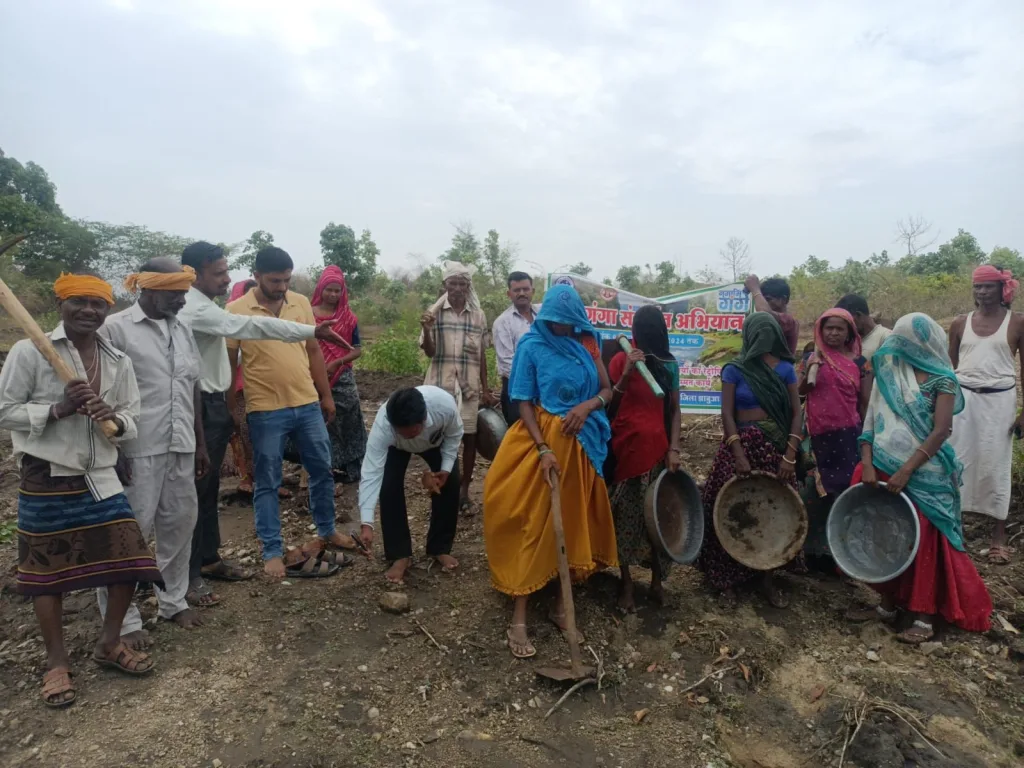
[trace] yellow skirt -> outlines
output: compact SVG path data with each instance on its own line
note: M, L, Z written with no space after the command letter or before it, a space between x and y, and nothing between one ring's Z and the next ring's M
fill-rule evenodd
M543 477L534 441L520 420L508 430L484 483L484 537L493 586L499 591L512 596L522 596L538 591L559 574L554 531L550 511L550 489ZM599 568L618 565L614 525L606 486L577 440L561 434L562 420L538 408L536 412L540 431L559 462L561 503L567 555L573 581L583 581Z

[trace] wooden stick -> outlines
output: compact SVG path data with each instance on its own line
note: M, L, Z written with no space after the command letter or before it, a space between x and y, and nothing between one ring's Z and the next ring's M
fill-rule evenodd
M0 304L28 337L47 361L65 385L76 379L81 379L59 355L49 338L43 331L6 284L0 279ZM110 438L117 434L119 427L113 420L98 423L100 428L105 436ZM20 235L0 243L0 254L25 238L27 235Z
M655 379L644 361L640 361L635 364L636 369L651 389L652 393L659 398L664 398L665 393ZM618 340L619 346L627 355L634 349L625 336L619 336Z
M551 488L551 512L556 542L560 585L563 609L565 613L567 642L570 650L571 670L574 678L580 678L583 674L582 658L578 640L578 632L576 627L575 612L571 584L571 577L567 555L560 499L560 484L556 475Z

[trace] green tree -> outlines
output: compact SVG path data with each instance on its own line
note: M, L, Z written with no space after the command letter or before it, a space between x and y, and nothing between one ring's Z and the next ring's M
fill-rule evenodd
M193 239L148 229L144 226L132 224L117 225L104 222L83 221L82 225L90 232L95 241L97 253L92 267L116 288L120 286L122 279L151 258L162 257L180 258L182 251Z
M351 291L361 291L368 287L376 274L376 261L379 251L369 230L364 230L358 240L350 227L331 222L321 231L320 238L324 265L336 265L345 273L347 284Z
M616 283L620 289L631 292L638 292L641 286L642 272L641 266L621 266L616 275Z
M56 188L42 167L32 162L23 165L14 158L6 156L0 149L0 239L13 234L30 234L29 238L9 252L11 263L31 279L52 280L63 271L75 271L89 268L96 256L96 243L90 232L80 224L67 218L56 201Z
M1009 269L1018 278L1024 274L1024 262L1018 250L1002 246L998 246L993 249L988 258L988 263L1005 269Z
M981 248L974 236L963 229L959 229L958 234L949 241L940 245L936 251L918 255L907 255L897 263L902 270L908 274L931 276L957 273L965 269L973 268L987 260L988 256Z
M440 257L441 261L452 261L479 266L483 256L483 250L470 222L455 224L455 231L450 248Z
M508 243L501 245L499 238L499 233L494 229L490 229L483 245L483 255L484 267L494 285L503 285L512 269L515 260L516 248L514 244Z
M582 277L589 277L593 270L589 265L584 262L580 261L575 264L568 267L567 272L578 275Z
M269 232L262 230L257 230L252 233L244 243L240 244L241 251L230 263L231 269L241 269L251 274L255 262L256 254L263 248L274 244L274 236Z

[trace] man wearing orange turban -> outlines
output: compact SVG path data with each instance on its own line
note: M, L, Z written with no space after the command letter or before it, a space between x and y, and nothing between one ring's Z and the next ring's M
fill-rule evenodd
M1024 344L1024 316L1009 309L1019 284L1011 272L994 265L982 265L975 270L972 277L976 310L955 320L950 331L950 355L965 397L965 407L954 419L951 443L964 467L961 495L962 510L984 514L994 519L988 561L994 564L1009 564L1011 553L1007 545L1006 528L1011 496L1011 476L1014 434L1022 432L1022 417L1017 413L1016 366Z
M127 290L140 292L137 304L110 317L103 331L112 344L132 358L142 401L138 437L125 443L122 451L131 464L131 483L125 491L145 536L156 535L158 559L166 588L157 592L160 616L188 630L203 623L187 599L192 536L198 508L195 480L209 469L201 418L199 382L200 366L198 349L190 328L178 320L177 313L184 307L186 292L195 280L195 273L169 258L152 259L124 282ZM142 630L141 615L133 605L122 627L122 635L134 635ZM105 594L100 594L101 613L106 607Z
M117 469L118 445L136 438L139 415L139 394L131 360L98 334L114 301L111 285L94 276L62 274L54 284L62 320L48 336L56 353L75 374L66 385L32 342L25 339L14 344L0 373L0 427L10 431L16 465L20 468L17 534L19 555L16 581L18 592L33 599L46 652L42 697L47 707L66 707L76 700L77 684L64 641L62 597L64 593L101 586L110 591L109 609L93 653L95 662L138 675L151 671L153 663L147 654L136 652L121 636L121 625L138 582L161 583L160 573L124 491ZM99 425L110 420L118 430L108 439Z

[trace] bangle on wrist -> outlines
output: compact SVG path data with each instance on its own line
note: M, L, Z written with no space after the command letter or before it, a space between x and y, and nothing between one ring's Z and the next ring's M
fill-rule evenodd
M543 449L538 452L538 457L540 458L547 454L553 454L552 450L548 448Z
M541 442L543 443L537 443L535 447L538 452L540 452L549 448L548 444Z
M597 400L600 401L602 409L603 408L607 408L608 403L605 399L604 397L599 394L596 397Z
M788 464L795 466L797 464L796 463L795 459L789 459L788 457L784 456L783 455L782 460L782 461Z

